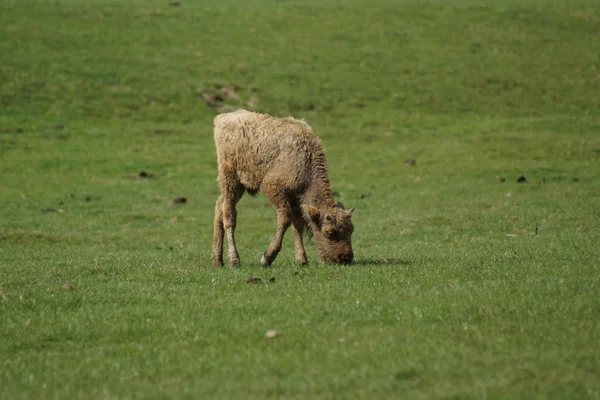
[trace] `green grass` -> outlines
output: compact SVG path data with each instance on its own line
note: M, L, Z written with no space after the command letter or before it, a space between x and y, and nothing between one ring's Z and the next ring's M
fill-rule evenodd
M557 398L600 398L600 6L594 0L312 1L184 1L177 8L166 1L4 0L0 8L0 398L408 398L412 399ZM238 242L243 268L214 270L210 265L213 208L218 193L211 121L223 106L244 107L281 116L305 117L324 142L336 198L355 208L355 265L342 267L319 264L309 242L310 267L295 266L291 233L272 269L260 268L259 259L275 231L275 216L264 197L244 197L239 206ZM235 93L215 102L215 94L235 86ZM172 198L187 197L186 205L171 205ZM270 328L280 332L274 340L265 338ZM264 284L246 284L248 277L259 277ZM141 170L154 175L149 179L138 178ZM407 158L416 159L415 167L404 166Z

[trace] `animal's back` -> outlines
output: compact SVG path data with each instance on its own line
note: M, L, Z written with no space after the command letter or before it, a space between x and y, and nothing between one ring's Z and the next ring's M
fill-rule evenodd
M277 118L244 110L239 110L231 113L219 114L214 121L214 137L219 165L226 165L234 169L239 180L250 193L260 190L265 178L285 186L289 190L297 190L306 185L311 176L312 160L315 153L322 153L320 145L309 126L303 121L287 118Z

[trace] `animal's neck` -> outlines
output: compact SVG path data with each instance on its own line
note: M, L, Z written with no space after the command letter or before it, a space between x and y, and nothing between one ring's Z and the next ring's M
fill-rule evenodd
M335 203L331 191L331 185L327 173L324 154L320 151L315 158L313 167L312 178L306 192L304 199L305 204L309 204L318 207L333 206Z
M328 207L332 207L335 203L332 196L330 187L329 182L324 182L314 181L308 188L305 194L304 199L304 203L311 205L318 208Z

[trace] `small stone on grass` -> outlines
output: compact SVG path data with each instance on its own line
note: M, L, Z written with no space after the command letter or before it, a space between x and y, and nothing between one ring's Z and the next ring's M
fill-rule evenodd
M280 335L278 331L274 330L269 330L266 332L266 336L268 339L272 339Z

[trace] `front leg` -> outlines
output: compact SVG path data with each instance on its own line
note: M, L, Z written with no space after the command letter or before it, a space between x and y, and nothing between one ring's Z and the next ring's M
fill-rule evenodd
M266 267L271 265L277 256L281 249L282 245L282 241L285 233L288 228L291 224L290 213L285 210L279 210L277 216L277 231L275 236L272 240L266 251L263 255L261 259L261 264Z
M303 233L305 225L303 220L300 218L294 218L293 224L293 228L295 251L295 259L297 264L307 265L308 261L303 243Z

